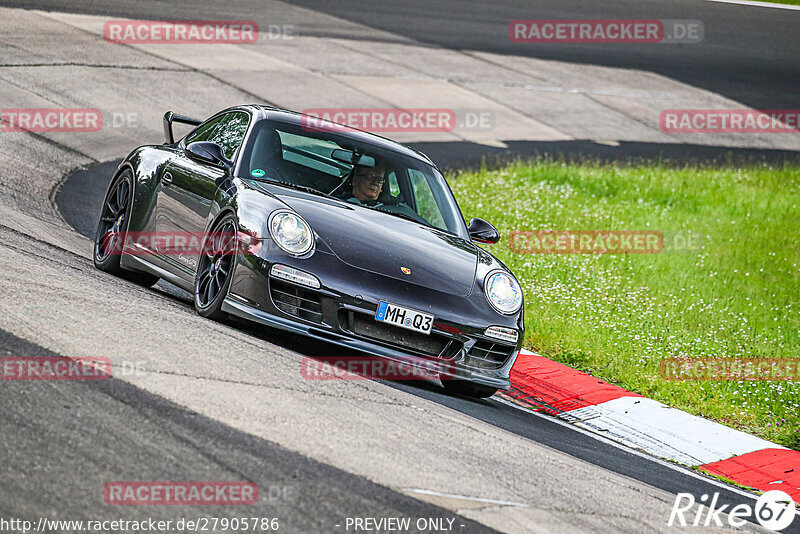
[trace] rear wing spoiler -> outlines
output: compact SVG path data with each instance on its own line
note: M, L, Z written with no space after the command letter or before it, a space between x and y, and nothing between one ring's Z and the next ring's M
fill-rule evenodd
M196 126L201 125L202 120L197 119L177 114L171 111L165 113L163 120L163 125L166 144L171 144L175 143L172 128L173 121L174 122Z

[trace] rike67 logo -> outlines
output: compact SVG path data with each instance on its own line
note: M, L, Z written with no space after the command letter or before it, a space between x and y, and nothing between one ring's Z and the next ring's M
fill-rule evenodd
M788 494L779 490L772 490L761 495L757 500L754 506L747 504L741 504L731 507L727 504L722 505L718 504L719 493L714 493L710 500L707 494L702 495L698 504L693 494L683 493L678 494L668 521L667 526L681 526L724 527L726 520L729 527L741 527L754 518L761 526L774 531L780 531L790 526L794 520L796 512L795 504ZM696 511L692 510L699 504Z

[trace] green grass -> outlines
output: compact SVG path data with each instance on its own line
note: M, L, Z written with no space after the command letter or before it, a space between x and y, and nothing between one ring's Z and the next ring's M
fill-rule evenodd
M800 5L800 0L754 0L757 1L771 3L776 3L792 5Z
M497 245L486 247L516 272L525 293L526 348L675 407L796 448L800 448L800 382L774 381L685 382L665 381L659 375L659 361L668 357L800 358L800 166L703 167L673 167L666 164L619 166L589 163L575 164L541 160L529 163L517 163L500 170L462 173L449 179L465 217L480 217L495 223L503 237ZM516 254L509 249L508 238L511 230L656 230L665 233L664 250L657 254ZM694 248L681 246L689 235L694 236Z

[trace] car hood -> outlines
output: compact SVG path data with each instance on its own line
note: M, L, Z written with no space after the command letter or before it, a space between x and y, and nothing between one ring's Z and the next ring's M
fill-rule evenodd
M451 234L418 223L362 206L346 204L295 191L288 191L275 187L270 189L273 194L303 217L337 257L350 266L457 296L466 296L471 293L474 282L478 258L478 248L473 244Z

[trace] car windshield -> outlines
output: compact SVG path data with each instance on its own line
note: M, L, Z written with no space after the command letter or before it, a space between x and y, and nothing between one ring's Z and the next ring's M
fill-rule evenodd
M444 178L434 167L417 159L331 131L319 131L279 121L261 120L255 125L241 156L240 175L255 179L271 181L299 189L312 190L352 203L388 213L446 231L468 239L468 235L460 211Z

